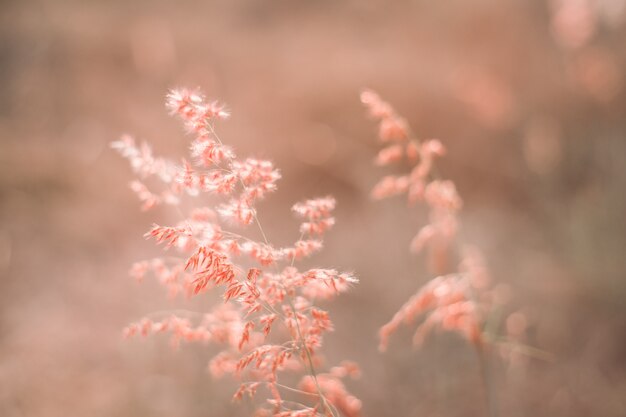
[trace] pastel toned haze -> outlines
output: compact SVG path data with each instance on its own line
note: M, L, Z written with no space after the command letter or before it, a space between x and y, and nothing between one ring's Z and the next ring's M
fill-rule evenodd
M325 415L346 416L626 416L626 267L623 254L626 243L626 8L625 0L453 1L179 1L90 2L63 0L4 1L0 7L0 283L0 417L36 417Z

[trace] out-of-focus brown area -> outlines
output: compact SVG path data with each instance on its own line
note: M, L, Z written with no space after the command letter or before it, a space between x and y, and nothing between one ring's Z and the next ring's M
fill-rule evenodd
M377 353L376 331L418 287L428 280L423 259L408 254L408 242L425 220L423 209L408 209L401 199L374 203L367 198L370 189L387 170L371 164L377 148L374 124L366 119L357 97L363 87L373 88L397 107L420 137L439 137L450 150L439 171L456 182L465 201L463 238L484 249L493 278L511 286L513 308L526 313L530 323L527 343L551 354L554 360L529 359L512 365L493 359L493 389L501 416L626 416L626 60L626 4L623 0L571 1L273 1L3 1L0 7L0 414L5 417L108 416L247 416L251 407L229 403L235 383L210 379L205 367L214 349L189 345L174 353L165 338L122 340L121 328L151 312L179 308L205 310L207 300L170 301L155 283L136 284L126 276L131 262L160 253L141 237L152 222L173 223L181 218L171 207L143 214L129 187L130 168L106 145L126 131L151 142L158 154L184 157L188 140L177 121L168 117L162 103L168 87L199 86L210 96L227 102L234 117L218 127L223 138L242 154L270 157L283 171L279 192L261 206L261 218L271 238L282 245L297 237L296 222L289 219L289 206L301 198L334 193L338 200L337 226L329 235L325 252L311 261L318 265L356 271L362 284L329 306L337 326L325 345L331 362L350 357L361 364L364 376L349 387L364 403L364 416L486 416L478 367L473 351L455 334L437 334L418 350L410 349L410 329L393 338L388 353Z

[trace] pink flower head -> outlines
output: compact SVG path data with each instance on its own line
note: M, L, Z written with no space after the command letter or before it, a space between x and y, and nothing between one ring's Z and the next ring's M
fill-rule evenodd
M368 108L370 115L375 119L379 120L379 138L382 142L395 141L401 142L407 140L409 136L408 125L404 119L398 116L390 105L384 101L375 93L369 90L366 90L361 93L361 102Z
M212 119L225 119L229 117L229 113L225 110L224 106L216 102L206 103L204 97L198 92L185 89L174 89L169 92L166 98L166 105L172 114L178 115L192 131L198 131L206 128L206 123Z
M178 163L154 156L148 144L138 145L127 135L111 145L128 160L140 178L155 177L163 190L150 190L143 182L135 181L131 185L146 210L162 203L179 204L184 197L195 198L207 192L220 201L212 207L198 206L178 224L171 226L154 225L145 236L176 250L175 255L135 263L129 273L139 281L151 274L174 296L181 293L191 296L211 291L220 291L223 301L206 314L191 314L187 317L146 318L127 326L125 336L169 333L174 348L183 341L219 344L222 350L210 361L209 370L214 377L230 375L242 382L232 398L239 399L265 391L271 396L257 414L280 416L314 416L332 414L331 407L342 410L346 416L355 416L361 402L346 392L334 372L329 373L328 381L303 404L283 400L283 391L295 390L278 383L280 372L293 371L314 375L323 362L318 352L323 346L324 335L334 329L329 313L315 306L314 299L334 297L358 281L350 274L319 268L300 273L295 262L322 249L321 235L335 224L331 215L336 203L331 196L295 204L293 210L302 220L299 238L291 245L277 248L270 243L257 217L257 202L276 190L281 174L270 161L252 158L238 159L232 148L223 144L213 125L229 116L222 104L207 101L199 92L179 88L167 95L167 108L181 119L193 137L189 149L191 157ZM257 225L258 234L245 235L246 229L232 230L232 224L240 226ZM251 259L257 267L248 266ZM263 270L271 266L274 272Z
M334 198L330 196L308 200L296 204L292 207L292 211L300 217L312 220L316 220L327 217L330 217L331 213L335 208L336 202Z
M361 99L371 116L379 121L379 140L384 141L407 142L388 145L379 152L376 161L379 166L400 160L404 155L413 166L409 175L383 177L373 189L372 196L377 199L407 192L409 202L424 201L428 209L428 223L422 226L410 244L411 251L417 253L427 251L430 272L438 277L431 280L414 294L379 331L380 350L385 350L391 335L404 323L408 324L420 317L424 317L414 333L414 344L419 345L433 328L437 328L457 332L478 347L488 339L483 336L486 314L492 309L493 300L498 299L498 290L490 288L491 282L481 255L477 249L459 244L457 232L459 228L458 213L463 204L453 181L440 179L434 167L437 158L445 155L446 149L438 139L419 140L407 137L409 130L390 105L373 92L366 91L361 94ZM523 320L518 316L510 316L513 329L522 328ZM454 273L453 261L459 258L461 263Z

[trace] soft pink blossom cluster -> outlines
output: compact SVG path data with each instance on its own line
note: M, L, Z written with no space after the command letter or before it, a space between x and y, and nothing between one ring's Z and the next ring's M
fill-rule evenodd
M486 331L486 323L489 316L502 297L498 297L502 292L492 285L480 251L474 247L461 244L458 237L459 223L459 212L462 207L462 201L452 181L441 179L434 167L435 159L445 155L445 148L438 139L418 140L410 132L407 124L388 103L384 101L373 91L364 91L361 95L361 100L373 118L379 122L379 139L384 144L375 161L377 165L386 165L406 160L412 167L410 173L406 175L384 177L373 189L372 198L380 199L399 194L407 194L409 203L424 202L429 210L428 223L420 229L410 244L411 250L416 253L428 251L429 269L435 276L404 304L391 320L380 329L380 350L386 350L389 338L403 323L411 323L421 316L427 315L415 332L414 343L420 345L426 334L435 327L458 332L478 348L495 339ZM519 312L515 314L518 324L524 320Z
M359 281L351 274L329 269L312 269L301 272L295 265L296 261L313 254L322 248L322 235L334 225L333 211L336 201L330 196L294 204L293 212L301 221L299 239L288 247L275 247L269 242L257 216L256 203L275 190L280 173L270 161L248 158L238 160L232 148L223 144L215 130L215 123L227 118L229 114L221 104L207 101L200 93L183 89L172 91L167 97L167 108L181 119L193 138L190 147L191 158L179 164L154 156L148 144L138 144L127 135L111 145L128 159L139 178L130 184L147 210L159 204L178 204L184 196L199 197L205 194L223 196L224 202L211 207L198 206L185 218L173 226L155 225L144 235L176 253L135 263L130 274L139 281L151 273L166 287L172 296L179 294L194 296L210 291L220 291L225 302L194 320L174 314L158 319L146 318L127 326L126 336L169 333L175 346L183 341L213 343L222 346L222 350L210 361L209 370L216 377L230 375L241 382L234 399L248 395L252 397L261 389L267 398L257 411L257 416L339 416L356 417L360 415L361 402L347 391L342 379L358 376L358 368L352 362L345 362L323 374L316 371L324 365L320 352L325 334L334 329L328 313L314 304L321 299L331 299ZM297 387L285 385L282 375L289 372L302 374ZM251 225L257 227L262 239L257 240L241 232ZM150 176L162 184L159 191L150 190L144 182Z

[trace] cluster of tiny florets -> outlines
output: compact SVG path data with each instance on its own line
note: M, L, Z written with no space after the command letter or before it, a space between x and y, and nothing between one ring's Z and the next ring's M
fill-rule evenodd
M342 380L347 376L358 376L356 365L346 362L325 373L315 372L324 362L319 354L325 333L335 329L328 312L315 305L316 300L332 298L348 289L358 281L352 274L319 268L300 271L294 262L321 250L323 233L334 225L333 211L337 202L330 196L296 203L291 210L301 219L300 236L291 246L277 247L270 244L258 220L256 203L275 190L280 174L271 161L250 158L238 159L232 148L223 144L215 130L215 123L230 116L222 104L207 101L198 91L174 90L168 94L166 104L171 113L179 117L193 137L190 147L191 158L179 164L154 156L147 143L138 144L128 135L111 145L128 159L139 178L131 183L131 188L142 202L142 209L147 210L161 204L178 204L184 196L198 197L207 194L223 197L223 202L210 207L199 206L177 224L167 226L154 224L145 236L170 250L169 256L136 262L131 268L130 275L140 281L150 274L166 287L170 295L198 296L210 290L220 291L224 301L208 313L200 313L191 318L168 314L164 317L149 316L128 326L125 331L126 336L168 333L175 347L182 342L216 343L224 348L209 362L209 369L215 378L230 375L241 383L233 398L238 399L264 391L268 398L259 408L256 415L292 416L360 416L361 402L348 392ZM301 374L298 388L283 384L283 373ZM241 231L255 224L264 238L258 241ZM145 182L155 178L160 185L159 191L149 189Z
M407 195L409 203L423 202L428 208L428 223L421 228L410 243L410 248L413 253L428 252L429 270L435 276L404 304L391 320L380 329L380 350L386 350L389 338L403 323L409 324L422 316L426 318L419 324L413 339L416 345L420 345L428 332L434 328L456 331L476 346L481 346L493 337L484 333L485 321L493 307L496 297L481 252L474 247L460 244L458 239L459 213L463 204L453 181L440 179L434 165L436 159L445 155L446 149L438 139L417 140L410 132L406 121L397 114L390 104L381 99L375 92L367 90L361 94L361 100L373 118L379 122L379 139L384 146L375 159L376 165L386 165L406 160L412 167L409 173L405 175L384 177L373 189L372 198L379 199L401 194ZM458 266L453 266L455 258Z

